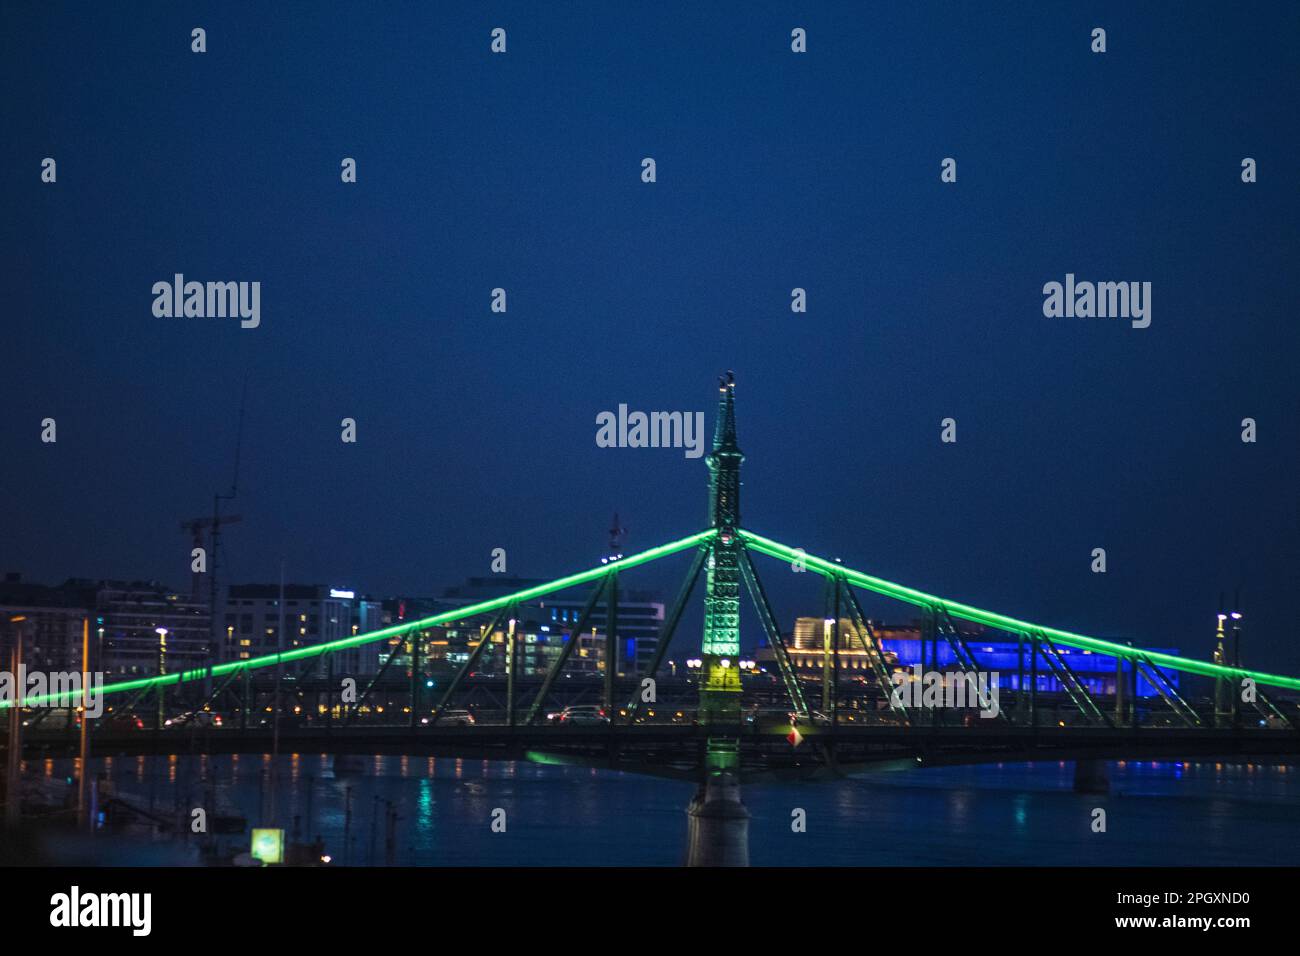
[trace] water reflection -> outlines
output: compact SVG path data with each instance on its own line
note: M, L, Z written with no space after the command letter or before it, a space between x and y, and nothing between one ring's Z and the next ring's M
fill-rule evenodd
M1112 792L1100 797L1074 794L1072 764L1053 761L1035 765L1011 764L925 769L829 783L750 785L742 796L751 813L751 860L758 865L1171 865L1291 865L1300 830L1293 808L1300 793L1300 779L1287 768L1263 765L1121 762L1111 765ZM241 812L251 825L278 825L304 841L319 835L336 862L384 863L389 812L397 814L391 855L397 863L415 865L675 865L681 862L686 832L685 810L695 784L587 768L377 755L337 767L329 756L290 754L278 758L274 801L270 799L272 758L190 756L92 760L113 791L142 808L180 815L212 802ZM74 764L60 760L31 764L56 785ZM1091 832L1091 810L1106 807L1111 831L1104 836ZM807 832L791 832L791 812L806 809ZM491 824L494 810L506 811L506 833L494 833Z

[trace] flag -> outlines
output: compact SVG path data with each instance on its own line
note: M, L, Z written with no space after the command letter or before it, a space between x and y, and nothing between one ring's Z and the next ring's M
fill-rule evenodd
M792 724L791 731L786 737L790 744L796 747L800 745L804 738L796 726Z

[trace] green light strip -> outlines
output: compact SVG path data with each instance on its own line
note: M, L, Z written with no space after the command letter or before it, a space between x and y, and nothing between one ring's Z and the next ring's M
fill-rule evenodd
M526 601L597 580L613 570L626 570L697 546L709 540L717 533L715 529L708 529L694 535L635 554L613 560L594 568L507 595L422 619L359 635L241 661L229 662L214 666L210 672L216 678L243 669L251 670L318 656L330 651L346 649L384 640L420 629L466 619L473 616L494 611L513 603ZM109 684L97 690L96 696L195 681L207 677L208 668L198 668L182 672ZM82 694L78 692L36 695L24 698L23 707L50 705L65 706L80 703ZM12 706L12 701L0 701L0 710Z
M1300 679L1230 667L1153 651L1146 651L1027 622L942 598L884 580L805 553L742 529L740 534L751 547L760 552L789 562L802 561L805 566L826 574L839 574L851 583L883 595L917 606L933 606L945 608L953 616L1014 633L1041 633L1056 643L1133 660L1139 657L1175 670L1237 681L1244 677L1252 678L1258 684L1300 690Z

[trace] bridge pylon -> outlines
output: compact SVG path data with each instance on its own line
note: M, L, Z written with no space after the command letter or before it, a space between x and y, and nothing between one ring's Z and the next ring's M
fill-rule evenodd
M702 668L699 714L701 723L710 729L707 746L706 775L739 770L739 737L741 721L740 639L739 628L742 548L739 505L741 452L737 444L734 395L735 378L729 371L725 379L720 379L718 413L713 446L706 459L709 475L709 523L715 531L706 561L706 586L701 654Z

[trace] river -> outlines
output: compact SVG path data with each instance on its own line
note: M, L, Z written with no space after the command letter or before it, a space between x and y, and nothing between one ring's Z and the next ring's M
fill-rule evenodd
M1111 794L1101 797L1074 794L1072 764L1055 762L921 769L832 782L748 785L742 794L751 815L750 857L754 865L1293 865L1300 845L1300 768L1254 764L1120 762L1111 764ZM683 858L691 784L592 769L421 757L365 757L359 772L336 776L327 756L295 755L280 757L274 812L280 826L304 839L320 835L334 864L383 865L388 804L397 815L390 858L399 865L677 865ZM269 756L96 759L95 763L118 795L165 815L205 804L212 791L200 782L211 772L221 806L238 806L251 823L264 826L272 810L266 781ZM67 761L44 761L27 768L54 778L68 773ZM1105 810L1105 832L1094 832L1095 809ZM795 832L796 810L804 811L806 829Z

